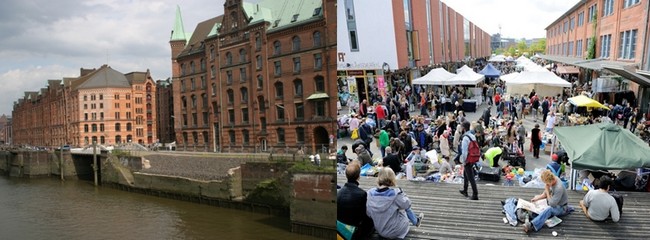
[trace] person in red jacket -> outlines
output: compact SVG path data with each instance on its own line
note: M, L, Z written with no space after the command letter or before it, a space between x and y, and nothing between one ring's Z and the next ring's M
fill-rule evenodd
M385 111L383 105L380 103L375 103L375 112L377 121L377 125L378 129L382 129L384 124L383 124L385 120Z

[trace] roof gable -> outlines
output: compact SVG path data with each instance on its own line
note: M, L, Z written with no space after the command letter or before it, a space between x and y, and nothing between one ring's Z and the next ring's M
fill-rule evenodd
M75 89L82 89L105 88L131 88L131 85L125 76L125 75L111 68L104 64L101 68L85 76L79 78L74 85Z

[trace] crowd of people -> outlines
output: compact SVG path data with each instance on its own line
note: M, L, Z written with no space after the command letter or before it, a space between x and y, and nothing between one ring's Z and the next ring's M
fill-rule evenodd
M540 157L540 148L549 141L544 135L553 133L554 127L575 124L569 121L569 116L576 113L584 114L586 120L578 124L590 124L600 122L612 122L634 131L639 123L645 123L645 119L635 106L635 102L626 100L614 105L609 105L611 111L586 111L569 102L568 98L577 94L592 95L582 90L591 88L588 84L578 85L575 76L561 76L573 82L573 87L565 89L559 94L551 96L541 96L533 89L529 94L507 95L504 83L497 80L490 84L486 83L476 86L456 86L434 87L411 86L396 73L390 81L390 90L383 95L372 93L370 100L364 99L357 104L348 103L349 114L339 117L339 124L354 141L350 147L357 157L355 161L347 157L348 146L342 145L337 154L337 161L345 171L348 181L339 194L339 207L351 199L346 193L355 189L359 194L357 201L366 203L362 212L360 207L339 208L340 214L346 215L355 210L360 217L353 221L342 220L347 224L358 226L364 222L364 235L368 226L373 226L382 237L393 238L403 238L408 231L409 222L419 227L423 215L417 216L410 210L411 203L401 189L396 188L395 179L402 175L411 180L415 173L412 168L413 163L433 164L441 174L449 174L460 168L463 187L459 193L470 200L478 200L478 191L475 180L476 164L473 160L473 143L477 146L484 166L501 168L499 161L505 162L505 168L514 163L505 160L506 156L522 156L527 147L535 159ZM565 181L562 177L569 162L566 153L561 148L539 177L545 185L545 191L531 200L535 201L546 199L551 207L523 225L525 231L538 231L551 216L561 216L568 213ZM580 204L588 218L599 222L606 217L618 222L619 216L612 208L612 201L604 195L612 184L612 179L599 179L600 190L590 191ZM377 174L378 187L365 192L358 189L358 169L367 164L381 166ZM469 121L466 117L463 101L472 98L479 98L488 105L477 121ZM514 64L497 64L502 73L515 71ZM370 144L377 144L382 156L373 156ZM523 119L531 119L535 126L529 130L524 126ZM426 153L435 150L439 159L430 159ZM423 75L433 67L420 69ZM480 96L474 96L476 87L480 89ZM475 72L481 65L475 65ZM519 166L525 167L525 160Z

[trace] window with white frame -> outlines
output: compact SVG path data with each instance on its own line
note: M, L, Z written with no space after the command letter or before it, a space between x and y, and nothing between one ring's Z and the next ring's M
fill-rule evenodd
M637 30L635 28L634 30L630 30L626 31L620 33L619 50L619 54L618 58L623 59L634 59L635 57L636 39L637 34Z
M612 34L607 34L609 35L604 35L600 36L601 43L600 54L600 58L609 58L610 54L611 35Z
M640 0L624 0L624 8L627 8L635 5L641 2L640 1Z
M614 0L603 0L603 6L602 15L603 17L612 15L613 14L613 10Z

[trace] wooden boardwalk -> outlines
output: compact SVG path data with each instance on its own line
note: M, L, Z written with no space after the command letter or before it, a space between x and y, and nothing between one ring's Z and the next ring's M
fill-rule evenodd
M501 201L509 197L520 197L524 199L530 199L535 195L540 193L543 189L501 186L499 182L493 186L485 185L489 182L478 181L479 201L467 200L457 191L462 188L461 184L434 183L428 182L412 182L404 180L398 180L398 184L412 201L412 208L416 214L424 211L425 219L420 227L411 227L406 239L522 239L526 238L547 239L553 238L561 239L650 239L650 194L643 192L621 192L624 197L623 213L619 222L594 222L587 219L582 212L578 203L584 196L583 192L569 191L569 204L575 207L576 211L562 218L563 222L551 229L544 227L541 231L528 234L524 233L520 223L515 227L503 223L504 215L501 210ZM376 178L370 177L361 177L360 186L364 191L376 186ZM342 186L346 182L345 175L338 175L338 184ZM556 231L559 236L553 237L552 231Z

